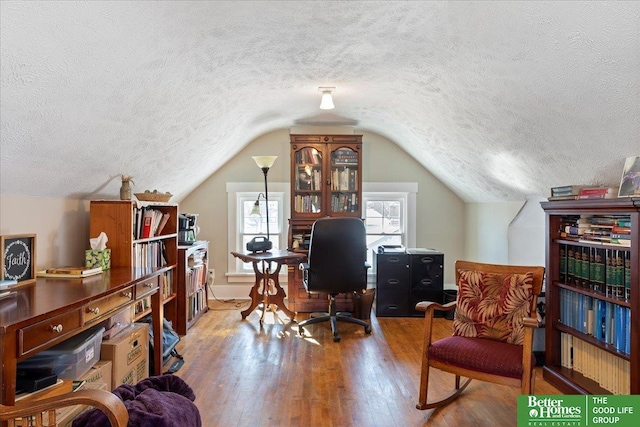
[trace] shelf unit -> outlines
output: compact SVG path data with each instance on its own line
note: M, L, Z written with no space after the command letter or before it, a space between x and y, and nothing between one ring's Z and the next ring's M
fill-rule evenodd
M208 241L198 241L191 245L178 247L178 268L177 273L178 277L177 288L177 314L176 331L181 335L186 335L189 329L202 315L208 311L208 292L207 288L208 278Z
M108 240L107 247L111 249L111 267L150 268L166 267L166 271L162 274L159 290L163 304L164 317L175 324L177 313L176 299L175 272L177 265L178 205L165 203L132 201L128 200L96 200L90 202L90 236L96 237L102 232L106 233ZM169 216L166 223L158 235L144 238L140 238L143 220L144 212L152 209ZM140 301L134 308L134 322L150 313L150 304Z
M337 217L342 216L361 217L362 187L362 135L290 135L291 183L291 216L289 223L288 246L290 250L306 253L312 226L315 220L324 217ZM327 311L327 294L323 293L308 295L302 283L301 272L294 266L288 266L288 305L291 310L301 312ZM353 311L353 303L350 295L340 295L335 299L339 311Z
M640 198L619 198L615 199L561 201L541 202L546 215L547 241L546 266L547 271L546 290L546 330L544 378L566 394L640 394L640 288ZM609 239L614 227L628 228L630 245L613 244Z

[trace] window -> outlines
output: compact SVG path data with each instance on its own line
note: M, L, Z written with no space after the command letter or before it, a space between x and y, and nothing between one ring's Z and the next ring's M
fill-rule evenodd
M246 243L257 236L266 236L267 232L266 221L266 207L263 183L227 183L227 188L229 212L228 221L229 225L228 238L229 251L241 251L246 250ZM286 248L285 220L288 216L288 206L284 202L289 193L283 190L289 186L284 183L273 183L269 182L269 239L273 245L273 249ZM229 254L228 269L229 282L243 282L254 281L254 272L251 264L242 262ZM254 209L255 202L259 199L257 213Z
M373 261L373 252L381 245L402 245L406 247L415 247L415 196L417 192L417 183L365 183L363 190L363 212L367 233L367 260L371 265Z

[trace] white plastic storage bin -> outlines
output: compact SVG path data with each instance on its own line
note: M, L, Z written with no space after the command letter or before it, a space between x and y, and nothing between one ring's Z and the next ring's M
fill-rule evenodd
M18 364L17 369L19 373L30 375L49 375L56 374L58 378L75 380L79 378L87 372L100 358L101 343L103 334L106 328L103 327L94 327L75 336L47 350L41 352Z

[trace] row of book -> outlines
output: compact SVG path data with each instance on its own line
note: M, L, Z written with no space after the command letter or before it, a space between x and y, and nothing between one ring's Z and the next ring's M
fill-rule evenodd
M163 291L163 295L166 297L173 295L174 291L174 283L173 274L174 270L170 270L168 271L162 275L161 279L162 283L161 284Z
M351 194L333 194L331 198L331 212L358 212L358 199L357 194L353 193Z
M618 351L629 354L631 344L630 329L631 312L630 308L596 298L566 289L561 288L559 293L560 301L560 322L578 331L591 336L604 343L614 346Z
M572 239L593 244L603 244L628 247L631 247L631 222L629 217L625 216L621 218L616 216L587 216L579 218L569 217L562 222L560 232L560 237L565 238Z
M590 199L601 199L616 198L618 194L618 188L610 186L599 186L577 185L567 185L565 186L551 187L551 195L547 200L567 200Z
M331 155L332 165L358 165L358 153L350 149L339 149L334 151L333 151Z
M595 292L604 294L608 297L629 300L631 288L631 254L629 250L608 249L597 247L591 247L567 244L560 244L560 282L591 290Z
M630 394L630 362L626 360L567 333L561 333L561 366L573 370L594 381L601 387L616 395L626 395Z
M164 228L168 222L170 217L170 213L165 213L157 209L147 206L139 207L135 206L134 210L133 239L142 239L155 237L161 235Z
M345 168L337 168L332 170L331 185L331 191L358 191L358 173L357 169L353 168L343 167Z
M203 288L201 288L189 297L188 312L188 319L190 320L197 316L201 312L207 308L206 290Z
M204 285L206 285L206 273L204 264L191 266L186 273L186 287L187 295L190 295L194 293Z
M320 200L321 200L319 195L301 195L299 194L294 196L294 206L295 212L304 213L313 213L320 212Z
M295 153L295 161L297 165L304 164L311 164L318 165L322 163L322 157L320 153L316 149L310 148L305 148Z
M166 249L165 245L163 241L155 241L153 242L141 243L134 245L134 254L132 262L132 267L145 268L156 268L168 265Z
M322 175L320 170L316 169L308 171L302 169L298 172L298 176L296 178L296 190L309 191L320 191L322 188Z

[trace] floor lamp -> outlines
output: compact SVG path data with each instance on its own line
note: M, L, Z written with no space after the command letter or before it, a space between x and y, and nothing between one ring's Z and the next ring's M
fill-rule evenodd
M270 235L269 228L269 217L268 194L267 173L277 158L277 156L252 156L252 157L258 166L263 171L265 190L264 195L266 206L266 212L267 234L266 238L259 236L255 237L247 243L247 251L258 252L262 251L265 252L271 250L272 246L272 243L269 239ZM256 203L257 205L259 202L259 195Z

